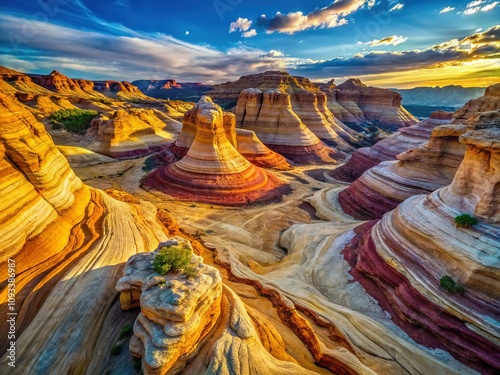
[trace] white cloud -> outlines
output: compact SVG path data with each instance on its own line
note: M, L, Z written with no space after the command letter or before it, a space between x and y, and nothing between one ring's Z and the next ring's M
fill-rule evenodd
M448 6L444 8L438 13L440 14L449 12L455 10L455 7Z
M263 55L260 56L265 57L280 57L284 56L284 53L282 51L276 50L270 50L269 52Z
M495 8L499 3L498 1L495 2L488 5L483 6L480 11L487 12Z
M190 33L191 32L187 31L186 30L185 35L189 35Z
M391 45L395 46L402 43L406 42L408 39L408 37L394 35L392 36L387 37L380 39L376 39L367 43L368 44L372 47L383 45Z
M473 1L467 4L466 8L470 8L475 7L479 5L484 3L487 0L475 0L477 1Z
M245 32L249 30L252 25L252 21L246 18L239 17L238 19L230 24L230 28L229 31L230 33L238 31Z
M477 28L475 31L475 33L477 33L483 30L481 29L483 28Z
M404 6L404 4L400 3L398 3L392 7L389 11L390 12L401 10Z
M269 70L277 70L285 68L286 61L282 56L268 57L265 51L241 46L224 52L208 46L202 46L186 42L168 35L157 33L139 33L116 35L115 28L108 32L82 30L41 21L29 21L34 32L32 37L21 41L17 46L11 45L11 38L23 35L23 27L27 19L10 15L0 14L0 45L9 46L9 50L4 50L2 57L17 60L16 66L21 66L21 61L29 62L37 70L45 69L49 72L55 68L62 69L79 69L87 75L82 78L97 79L111 79L122 80L174 78L180 80L211 82L219 82L237 78L242 75Z
M249 38L257 35L257 33L255 29L252 29L248 31L242 33L242 37L247 38Z

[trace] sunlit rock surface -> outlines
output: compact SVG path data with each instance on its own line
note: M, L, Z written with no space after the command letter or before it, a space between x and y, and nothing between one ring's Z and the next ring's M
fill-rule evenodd
M496 374L500 368L500 323L498 315L498 302L500 286L500 205L498 188L500 180L500 132L498 127L468 132L460 137L460 142L468 146L465 156L451 184L426 196L419 195L408 199L395 210L387 214L377 223L371 222L356 229L357 235L347 248L345 255L353 267L352 273L392 316L393 320L415 340L427 346L445 349L459 360L485 374ZM464 293L452 293L440 286L440 278L447 275L466 288ZM464 213L477 217L479 223L471 227L456 227L454 217Z
M395 161L385 161L367 171L338 195L338 200L343 210L352 217L361 220L379 219L387 212L395 208L406 199L414 195L423 194L428 194L451 183L462 160L467 146L459 142L459 136L465 133L469 127L462 125L443 125L435 128L432 132L430 141L426 144L397 155Z
M88 188L74 174L65 158L57 149L42 124L38 123L30 112L0 93L0 201L2 205L0 217L0 251L1 285L6 285L8 259L14 260L16 265L16 374L31 374L35 371L42 374L84 373L95 354L93 350L108 311L116 296L114 287L119 277L120 265L134 254L154 249L166 237L156 217L157 209L151 204L132 199L127 203L116 200L102 191ZM7 337L7 324L5 319L0 325L1 334ZM3 301L7 300L8 288L3 288L0 294ZM6 316L8 304L2 304L0 311ZM0 362L3 369L8 367L5 355ZM8 344L4 339L2 350Z
M330 175L339 181L352 182L361 176L366 171L384 161L391 160L395 160L397 155L410 149L418 147L424 144L429 140L432 130L436 127L443 124L449 123L451 119L451 114L442 113L442 111L436 111L429 118L409 127L400 128L398 132L380 141L373 146L359 149L354 152L346 164L332 171Z
M93 120L87 135L95 140L86 146L90 150L110 157L122 159L138 157L147 155L165 148L173 142L175 138L173 134L165 130L166 124L169 120L167 116L163 116L153 110L137 109L131 109L128 111L124 110L112 111L105 115L103 114Z
M284 191L288 190L284 182L271 173L264 170L252 164L241 155L227 139L223 122L224 116L222 110L207 97L202 97L197 105L185 114L186 124L196 125L195 137L187 153L181 160L158 169L150 174L144 185L180 199L194 200L231 205L238 205L280 198Z

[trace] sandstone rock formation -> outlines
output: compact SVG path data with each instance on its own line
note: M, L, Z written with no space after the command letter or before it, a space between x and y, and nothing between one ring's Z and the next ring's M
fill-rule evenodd
M290 95L280 90L269 90L262 92L256 89L246 89L241 92L235 112L236 116L236 127L254 131L257 136L263 143L274 151L297 163L320 162L332 162L342 158L343 154L324 146L318 137L310 131L292 109Z
M319 138L331 145L347 151L352 148L348 144L356 145L361 142L361 137L358 133L347 127L332 114L326 105L326 95L322 92L307 78L290 76L287 72L271 71L263 73L241 77L238 81L217 85L207 94L213 96L215 101L224 104L228 107L235 105L243 91L253 88L263 92L269 90L280 90L290 95L292 111L299 117L306 127ZM245 120L239 117L245 113L236 110L237 122Z
M383 129L393 131L403 127L414 125L419 121L401 105L401 95L391 90L365 86L359 79L349 79L340 85L336 86L336 99L339 104L346 109L357 118L361 120L365 119L374 125Z
M94 84L92 81L80 79L72 79L54 70L49 75L29 74L32 80L37 84L47 89L60 94L74 96L81 98L84 98L98 100L106 100L106 96L94 90Z
M466 146L458 142L458 137L466 132L469 127L462 125L442 125L435 128L432 132L430 141L426 144L397 155L395 161L385 161L368 170L364 174L338 195L338 200L344 212L357 219L362 220L380 219L385 213L395 208L406 199L416 194L428 194L439 188L449 185L453 179L465 153Z
M198 343L203 340L216 323L221 313L222 279L217 269L203 264L203 258L193 255L189 265L196 270L197 275L189 278L181 272L170 272L162 277L152 269L152 264L157 252L139 254L131 257L128 261L124 271L124 275L118 282L116 287L120 293L120 301L123 309L140 306L141 311L134 325L134 333L130 345L130 350L134 356L141 358L144 374L162 374L179 370L179 360L183 358L181 369L187 357L199 350ZM164 245L178 245L177 240L160 244L159 250Z
M100 92L109 97L120 100L133 101L153 101L154 99L145 95L140 91L138 87L129 82L125 81L120 82L116 81L93 81L95 90Z
M209 90L213 87L212 86L200 83L182 83L178 82L174 79L170 79L166 80L139 80L131 82L136 86L146 95L154 98L189 101L196 101Z
M41 123L37 122L29 111L4 95L0 94L0 199L2 207L0 217L0 231L2 238L0 245L0 282L4 287L0 292L1 301L7 301L7 259L15 260L16 286L16 374L31 374L35 368L38 373L84 373L94 354L93 350L108 311L116 296L114 288L119 277L120 264L136 253L153 250L158 243L167 239L156 217L156 209L152 204L131 200L127 203L118 201L101 191L88 188L72 171L63 155L58 151ZM7 338L7 325L5 319L0 325L0 333ZM0 366L7 368L9 360L4 356L0 361ZM1 314L7 317L7 303L0 307ZM4 352L7 341L1 343Z
M233 205L238 205L279 198L287 188L283 182L271 173L254 166L241 155L227 139L223 123L224 116L222 110L207 97L202 97L197 105L185 114L184 126L196 126L196 131L194 139L186 155L179 161L160 168L150 174L145 182L145 186L158 190L180 199L191 200L198 200L206 202Z
M357 228L357 235L346 249L345 256L353 267L352 273L391 315L393 320L415 340L429 347L445 349L462 362L484 374L496 374L500 369L498 301L500 287L500 205L498 188L500 180L500 130L495 128L472 131L460 136L460 142L468 146L465 156L450 186L440 189L427 196L416 196L408 199L395 210L387 214L377 223L371 222ZM440 286L440 279L446 275L465 287L465 293L453 293ZM453 218L463 213L472 214L480 223L469 228L457 227Z
M166 123L160 120L154 110L134 109L130 109L128 112L124 110L112 111L105 115L101 114L98 118L92 120L91 126L86 135L97 139L85 147L95 152L115 158L123 159L144 156L161 150L171 144L174 140L174 135L166 131Z
M353 182L369 169L379 164L380 162L395 159L397 155L408 150L422 145L429 140L432 130L437 126L444 124L449 123L451 119L451 114L441 111L435 111L429 118L410 127L400 128L398 132L380 141L373 146L356 150L346 164L334 170L330 173L332 177L340 181Z
M461 108L453 114L453 123L465 123L470 125L474 125L485 121L479 121L479 118L483 116L494 115L497 119L500 107L500 83L486 88L484 96L469 101Z
M283 156L277 153L272 151L261 142L253 131L242 129L236 129L235 133L238 152L253 164L259 167L266 168L270 168L280 170L286 170L291 168L291 167Z
M280 354L281 359L276 357L280 351L276 345L280 338L277 332L265 326L255 313L250 316L240 298L227 287L223 286L221 276L217 269L203 264L201 257L193 255L191 259L191 266L197 270L197 275L189 279L184 274L171 272L163 277L152 270L151 264L157 252L136 255L130 258L124 270L124 275L117 284L117 290L121 292L120 298L122 307L126 309L140 305L141 311L134 325L134 334L130 343L130 350L134 356L142 358L142 369L145 374L155 374L174 373L181 371L194 374L232 373L261 374L277 374L311 375L314 373L298 366L293 359L285 354ZM159 245L174 245L184 241L175 239ZM267 339L266 346L261 342L261 338ZM270 333L276 336L265 336Z

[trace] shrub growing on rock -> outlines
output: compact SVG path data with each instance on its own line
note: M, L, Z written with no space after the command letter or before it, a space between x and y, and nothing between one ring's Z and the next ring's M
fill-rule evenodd
M156 256L153 265L153 269L158 273L162 275L167 274L170 270L177 271L183 269L190 263L191 255L191 249L187 247L175 246L164 246L159 252Z
M469 227L477 224L478 223L477 219L467 214L462 214L456 217L455 218L455 222L458 227Z
M457 284L449 275L445 275L440 279L440 283L441 287L448 291L452 293L464 293L465 289L464 289L463 285Z

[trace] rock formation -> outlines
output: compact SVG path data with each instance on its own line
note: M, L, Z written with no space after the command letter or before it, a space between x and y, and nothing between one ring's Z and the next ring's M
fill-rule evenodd
M207 97L202 97L196 106L185 114L184 121L184 126L196 127L195 137L186 155L179 161L160 168L150 174L145 182L145 186L158 190L180 199L191 200L198 200L206 202L233 205L238 205L280 198L286 188L283 182L271 173L263 170L253 165L242 156L227 139L223 123L224 116L222 110Z
M292 109L290 95L280 90L269 90L262 92L256 89L246 89L241 92L235 112L236 116L236 127L254 131L257 136L263 143L274 151L297 163L322 162L330 162L338 160L344 155L324 146L318 137L310 131Z
M359 79L350 79L335 87L336 95L336 101L349 112L362 121L365 119L372 124L385 130L393 131L403 127L414 125L418 122L401 104L401 95L391 90L365 86ZM363 130L362 128L356 130Z
M280 170L286 170L291 168L291 167L283 156L277 153L272 151L261 142L253 131L242 129L236 129L236 139L238 152L253 164L263 168L270 168Z
M72 79L54 70L49 75L29 74L32 80L37 84L47 89L60 94L79 97L80 98L84 98L98 100L106 100L106 96L94 90L94 84L92 81L80 79Z
M422 145L429 140L432 130L437 126L444 124L449 123L451 119L451 113L436 111L429 118L410 127L400 128L398 132L380 141L373 146L359 149L355 151L347 163L336 169L331 172L331 176L340 181L352 182L359 178L364 172L383 161L394 160L397 155L408 150Z
M154 99L145 95L140 91L138 87L129 82L125 81L120 82L116 81L93 81L95 90L98 91L111 98L114 98L119 100L134 101L150 101L154 100Z
M212 86L200 83L180 83L173 79L167 80L139 80L131 82L136 86L146 95L154 98L165 99L189 101L198 101L200 97L213 87Z
M464 125L442 125L435 128L432 132L430 141L426 144L397 155L395 161L385 161L368 170L360 177L338 195L338 200L344 212L357 219L362 220L380 219L385 213L395 208L402 202L413 195L422 194L428 194L440 188L450 184L463 158L466 146L458 142L458 137L466 132L468 127Z
M203 258L192 254L190 264L197 274L189 278L181 272L170 272L162 277L152 269L152 262L159 251L155 252L135 255L128 260L123 276L118 282L116 287L120 293L120 301L123 309L140 306L141 311L134 325L134 333L130 345L130 349L133 355L142 359L142 366L145 374L164 374L178 368L180 359L184 360L198 350L198 345L215 325L221 313L222 279L217 269L203 264ZM178 245L177 241L171 241L161 245Z
M154 110L134 109L130 109L128 112L124 110L111 111L106 115L102 114L97 118L92 121L91 126L86 135L97 139L95 141L87 145L87 148L95 152L115 158L123 159L144 156L161 150L171 144L174 140L174 135L166 131L166 123L160 120Z
M484 88L478 87L463 87L459 85L447 85L449 86L438 87L417 87L410 89L400 89L396 90L401 94L404 105L435 106L448 106L458 108L463 106L468 101L481 96L484 92Z
M281 338L278 333L264 324L255 313L250 316L240 298L232 291L222 284L222 277L217 269L204 264L201 257L192 254L191 265L196 271L197 275L188 279L184 274L171 272L162 276L153 271L151 265L157 252L135 255L129 259L124 271L124 275L117 284L117 290L121 292L120 299L123 308L127 309L136 306L140 306L141 312L135 322L133 336L130 343L130 350L134 356L142 358L142 369L145 375L180 372L198 374L224 373L229 374L245 373L251 375L265 374L276 375L285 373L295 375L312 375L312 372L300 367L287 353L281 353L277 344ZM159 246L179 244L183 240L173 239ZM264 345L262 339L266 340Z
M357 235L344 252L353 268L351 272L391 315L393 320L418 342L430 347L444 349L462 362L484 374L494 374L500 372L498 302L500 286L500 262L498 256L500 249L500 202L499 198L500 174L500 130L495 128L472 131L460 136L460 142L468 146L465 156L451 185L426 196L419 195L406 200L395 210L385 215L379 223L370 222L356 229ZM449 291L439 285L443 276L449 276L457 283L464 286L465 293ZM457 227L454 218L463 213L476 217L480 223L471 227Z
M0 232L2 239L0 246L0 284L7 286L7 259L15 260L16 288L16 374L30 374L35 368L38 373L84 373L95 354L93 350L108 311L116 296L115 290L120 264L136 253L153 250L165 237L162 227L156 218L156 208L151 204L128 199L129 203L117 201L102 191L89 188L74 174L63 155L59 152L44 128L28 110L4 95L0 94L0 199L2 207L0 217ZM0 333L7 338L7 322L0 323ZM1 301L7 301L8 288L4 287L0 292ZM7 368L9 360L4 356L0 362L0 366ZM7 317L7 303L0 307L0 313ZM4 352L7 344L5 339L1 344Z
M469 101L461 108L456 111L453 115L453 123L465 123L472 125L479 123L479 117L484 116L493 115L498 116L500 105L500 83L486 88L484 96Z

